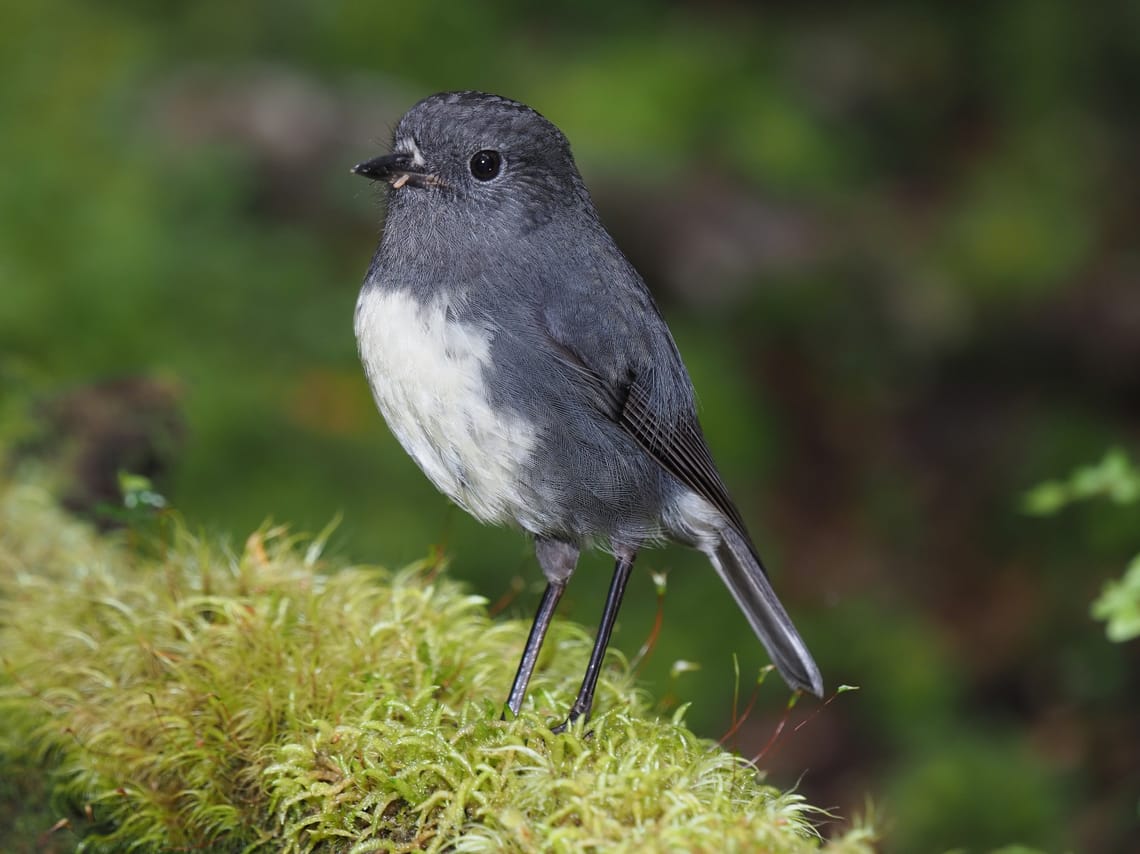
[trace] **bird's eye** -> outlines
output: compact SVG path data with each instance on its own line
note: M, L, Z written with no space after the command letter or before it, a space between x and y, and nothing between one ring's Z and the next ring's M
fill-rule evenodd
M495 150L481 150L472 156L469 165L472 176L481 181L490 181L499 174L501 166L501 155Z

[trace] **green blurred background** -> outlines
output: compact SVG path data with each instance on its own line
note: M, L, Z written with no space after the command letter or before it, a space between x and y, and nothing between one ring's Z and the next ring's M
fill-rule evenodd
M42 2L8 5L0 33L0 442L64 462L61 492L77 508L97 502L117 465L147 472L191 523L240 541L267 516L313 532L341 513L331 549L347 559L398 566L439 547L451 556L452 572L512 615L530 619L542 581L520 534L480 527L443 500L402 453L375 412L353 349L351 310L380 228L381 195L347 168L379 151L405 108L435 90L478 87L529 102L566 131L607 224L656 293L694 376L712 449L830 686L856 684L794 733L790 725L761 759L773 779L848 818L872 805L889 851L983 850L1015 841L1049 850L1127 851L1140 835L1140 655L1135 644L1110 644L1087 610L1098 590L1140 547L1135 509L1090 504L1046 522L1021 512L1024 490L1118 446L1140 448L1140 6L1134 3L854 4L612 2L461 4L439 2ZM650 633L657 605L650 570L669 572L661 634L642 676L664 711L691 702L686 720L710 738L726 734L766 658L704 559L670 548L641 558L614 644L632 656ZM729 744L749 756L763 751L782 716L788 693L771 678ZM584 562L561 613L594 625L611 569L598 555ZM698 662L701 669L671 677L675 660ZM817 707L802 701L792 725Z

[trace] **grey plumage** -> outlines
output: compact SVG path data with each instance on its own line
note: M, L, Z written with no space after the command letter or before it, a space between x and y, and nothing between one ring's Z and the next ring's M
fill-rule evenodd
M597 543L619 557L614 587L587 678L569 719L588 714L600 661L634 555L644 545L667 538L706 552L790 686L821 695L819 671L774 592L712 460L698 422L691 383L671 335L646 286L602 225L561 132L538 113L514 101L478 92L433 95L411 108L395 129L392 153L362 164L353 171L390 184L385 228L358 303L355 323L362 359L381 410L400 441L440 489L485 522L516 524L536 537L538 558L549 584L508 705L517 713L550 616L582 548Z

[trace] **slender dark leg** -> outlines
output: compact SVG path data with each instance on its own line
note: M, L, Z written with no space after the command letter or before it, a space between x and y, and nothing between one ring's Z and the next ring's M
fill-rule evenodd
M525 646L507 703L512 716L518 716L547 631L565 587L565 581L550 581L546 587Z
M580 717L588 718L604 657L631 572L636 552L632 552L618 557L601 621L583 681L577 697L570 710L567 720L551 730L556 733L563 732Z

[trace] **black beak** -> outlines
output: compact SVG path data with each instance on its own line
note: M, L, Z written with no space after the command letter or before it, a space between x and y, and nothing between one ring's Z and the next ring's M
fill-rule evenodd
M411 157L403 153L395 152L390 154L383 155L358 164L353 167L351 172L374 181L387 181L399 175L415 172Z

